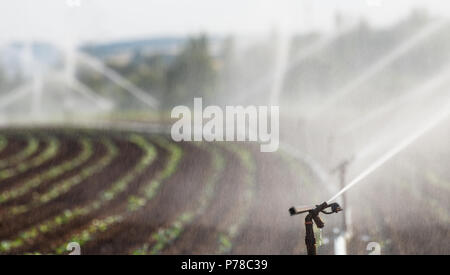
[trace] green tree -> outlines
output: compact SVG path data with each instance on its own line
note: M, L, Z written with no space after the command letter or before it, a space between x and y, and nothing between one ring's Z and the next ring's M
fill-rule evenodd
M214 94L216 83L216 72L214 60L209 51L209 42L205 35L192 38L188 40L185 46L170 65L167 74L167 80L165 104L169 107L174 104L187 104L192 103L194 97L204 97L206 100Z

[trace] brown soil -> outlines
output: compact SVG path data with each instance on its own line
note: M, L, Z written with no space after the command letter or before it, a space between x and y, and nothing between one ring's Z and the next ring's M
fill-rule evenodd
M192 166L200 163L206 168L202 171L207 171L209 164L208 154L204 151L194 146L184 143L180 143L184 151L184 155L179 165L177 172L168 179L163 182L157 195L143 208L135 213L128 215L124 221L109 228L107 232L94 241L87 244L83 247L83 253L88 254L119 254L130 253L135 249L140 247L150 239L152 234L161 227L166 227L170 225L176 217L185 211L191 209L196 200L197 200L204 183L205 175L193 169ZM167 151L159 161L160 164L164 164L167 157ZM120 212L125 211L124 206L122 206ZM150 173L146 178L152 178ZM163 169L163 166L158 169Z

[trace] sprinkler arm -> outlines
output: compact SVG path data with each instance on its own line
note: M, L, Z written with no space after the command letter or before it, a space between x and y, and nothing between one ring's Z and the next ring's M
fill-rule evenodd
M292 207L289 209L289 212L291 216L301 214L306 213L316 208L316 206L312 205L306 205L302 206Z
M325 202L320 205L309 205L303 206L291 207L289 210L290 215L292 216L305 213L309 213L312 211L318 215L320 211L321 212L325 214L329 214L336 213L342 210L342 208L336 203L328 204ZM326 211L324 210L328 208L331 208L331 213L330 211Z
M307 247L307 255L316 255L316 241L314 236L313 225L314 222L318 228L323 228L324 224L319 215L321 213L328 214L337 213L343 209L336 203L329 204L325 202L321 204L314 207L310 206L295 207L291 207L289 210L291 216L308 212L308 214L305 218L305 224L306 230L305 243ZM326 211L327 207L331 209L331 211Z

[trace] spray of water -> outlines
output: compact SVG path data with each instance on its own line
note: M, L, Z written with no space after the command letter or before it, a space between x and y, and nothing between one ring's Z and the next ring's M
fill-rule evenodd
M403 150L413 143L422 136L431 130L446 119L450 114L450 105L447 104L446 108L433 117L426 125L409 136L389 151L382 156L360 174L341 190L327 201L328 203L333 201L341 195L360 182L384 164Z
M48 79L57 82L65 81L67 88L70 92L74 91L82 95L83 97L92 102L98 107L103 110L110 110L113 106L112 102L106 98L95 92L88 86L84 84L77 79L73 76L68 76L67 72L64 72L64 75L58 72L54 72L48 75Z
M331 186L325 183L329 182L329 178L328 174L324 168L314 159L309 155L299 150L295 147L283 141L279 141L279 148L285 153L293 158L298 160L307 164L308 166L318 178L320 183L331 193L335 192L334 186Z
M370 79L398 58L408 52L431 35L442 29L446 25L447 21L436 21L428 25L410 38L403 42L388 54L371 66L360 75L341 88L331 97L322 104L320 106L317 110L309 115L309 120L318 117L326 111L330 110L331 106L341 99L345 97L355 90L357 87Z
M335 192L335 189L331 186L326 183L329 182L329 174L327 173L325 168L321 165L312 157L306 153L301 151L297 148L279 139L278 138L277 143L279 143L279 149L289 156L306 164L317 177L319 181L319 183L331 193ZM258 129L248 128L249 134L256 135ZM273 138L276 139L276 137Z
M65 80L68 88L72 87L75 80L76 72L76 67L75 54L76 50L74 44L69 42L65 45L65 60L66 62L64 70L65 76Z
M275 68L274 81L272 84L272 88L271 92L270 101L271 105L278 105L279 97L282 91L284 79L286 72L288 60L288 55L290 47L291 40L289 35L283 32L279 40L279 44L277 48Z
M438 74L431 79L405 95L391 101L383 105L371 112L365 115L351 123L340 131L338 135L342 136L346 135L363 126L368 124L371 121L398 108L398 106L410 100L414 99L419 98L427 94L432 90L437 88L444 83L444 81L448 80L450 76L450 66L448 66Z
M330 34L315 42L303 49L303 48L292 56L290 62L286 66L285 72L285 76L298 66L302 62L309 57L315 55L328 46L336 39L342 35L347 33L354 28L348 26L345 30ZM247 90L241 96L237 97L237 102L240 102L251 99L259 94L273 81L272 77L270 72L262 77L260 81L253 85ZM282 94L280 93L278 97Z
M77 80L74 80L73 85L76 91L77 91L87 98L94 102L97 106L103 110L109 110L113 107L113 103L109 100L106 99L100 96L88 87L88 86Z
M31 86L32 85L28 84L26 85L22 85L15 89L9 92L4 96L0 97L0 108L4 108L23 98L25 98L30 92L31 94Z
M37 70L33 70L32 91L32 98L31 96L32 101L31 108L31 112L33 115L33 117L38 117L42 115L42 103L43 83L41 73Z
M113 70L109 68L100 61L88 55L78 52L76 55L79 59L87 64L104 75L118 85L127 91L135 97L150 107L155 109L159 105L158 101L151 96L148 93L137 87L129 81L121 76Z

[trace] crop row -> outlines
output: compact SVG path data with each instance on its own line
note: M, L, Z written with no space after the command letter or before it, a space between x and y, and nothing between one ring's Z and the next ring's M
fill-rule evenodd
M27 143L23 150L3 160L0 160L0 169L2 169L6 167L14 165L21 162L26 159L37 151L39 146L39 140L34 137L28 136L27 139Z
M70 236L61 246L58 247L53 251L57 254L62 254L65 250L65 245L69 242L77 242L82 245L95 238L95 235L99 233L104 232L111 226L123 221L134 212L144 207L149 201L153 199L161 185L165 180L172 176L175 171L176 171L183 154L182 149L176 145L162 138L155 138L155 143L161 147L168 151L168 159L164 168L160 171L147 183L140 188L137 195L128 196L128 206L118 214L112 215L101 219L97 219L91 222L87 227L87 228ZM147 151L150 147L145 140L141 140L141 146Z
M21 205L16 205L7 210L8 215L15 215L27 212L38 206L42 205L56 199L62 195L67 193L74 187L90 177L101 171L110 164L117 155L117 148L110 140L105 138L101 141L107 150L106 154L100 159L94 163L84 168L77 174L66 179L63 179L57 182L47 191L38 195L33 196L31 201ZM92 156L92 142L88 139L81 139L82 151L78 157L59 166L53 168L44 174L44 178L41 178L35 181L31 180L27 187L30 188L37 187L41 181L51 180L52 176L60 175L71 170L75 169L87 161ZM25 188L21 188L24 190L18 190L15 192L17 196L26 192ZM0 194L0 203L3 196ZM45 178L46 173L50 177ZM56 168L55 172L51 171Z
M48 219L25 230L18 234L14 239L2 241L0 244L0 252L7 252L12 249L21 247L26 243L32 243L41 234L48 233L69 222L79 217L88 215L90 213L103 207L121 193L125 191L130 183L143 172L145 171L146 167L152 163L156 156L156 150L152 145L147 143L145 139L137 135L133 135L128 139L133 143L144 149L144 153L136 165L122 177L114 182L110 188L98 195L97 199L87 205L76 207L72 209L67 209L55 217Z
M32 168L37 167L41 165L47 161L51 159L57 154L59 149L60 143L56 138L52 137L47 139L47 146L44 151L39 154L31 159L22 162L13 167L7 168L0 171L0 180L8 179L21 173L23 173ZM38 144L38 141L35 142Z
M157 254L179 237L182 233L187 225L192 223L195 219L203 214L212 200L216 186L220 179L225 167L225 159L218 149L211 146L211 147L200 144L198 145L208 150L212 158L212 170L211 174L207 176L205 185L202 190L202 194L197 202L197 206L195 209L186 211L176 217L174 221L169 226L161 228L153 234L148 242L142 245L142 247L132 252L136 255L149 254Z
M47 181L49 181L60 176L69 171L78 167L88 160L92 155L92 141L85 138L80 141L82 147L81 151L78 156L70 160L68 160L59 165L53 166L28 180L24 182L24 184L6 191L2 192L0 195L0 204L4 203L23 195ZM19 208L17 212L17 213L21 212Z
M105 232L118 238L115 244L120 244L127 231L122 227L130 221L134 221L136 215L141 215L153 206L153 200L164 182L175 174L183 157L183 149L168 139L154 136L150 141L141 135L133 134L128 136L128 141L138 147L142 153L137 161L127 164L135 166L126 169L105 188L97 191L86 202L53 211L50 216L43 216L35 223L22 226L23 230L6 237L9 240L0 240L0 253L12 253L45 243L45 250L57 254L64 254L68 243L74 241L85 247L96 247L102 244L101 237ZM174 244L183 244L183 233L187 236L195 233L196 220L201 219L207 221L218 211L226 211L219 230L213 230L205 243L212 246L214 252L222 254L231 252L238 236L242 233L250 216L256 193L256 163L251 151L235 144L215 145L200 143L193 143L210 154L210 165L201 181L199 192L193 195L197 198L189 203L182 213L173 214L158 228L149 232L143 229L144 235L138 239L146 239L135 246L125 246L134 254L159 254ZM91 137L82 137L77 139L81 148L77 155L70 159L35 173L19 184L12 186L0 193L0 205L5 204L0 215L0 219L5 218L11 219L18 215L32 212L39 206L52 207L52 203L60 198L64 198L72 192L76 193L87 180L91 181L96 174L107 173L109 166L120 157L117 145L108 138L103 138L101 142L105 153L92 160L95 150ZM8 178L42 164L56 155L59 149L59 140L50 137L38 154L32 153L16 166L4 170L15 171ZM237 164L230 165L230 169L238 167L239 176L233 176L236 181L236 189L223 189L224 192L236 197L229 209L219 210L213 199L217 191L222 191L220 183L226 184L226 156L223 151L229 151ZM157 159L157 151L153 143L168 153L163 167L154 173L151 179L143 180L148 167ZM311 182L311 176L301 180ZM30 200L24 201L22 196L29 196ZM0 150L2 142L0 135ZM292 163L291 169L296 169Z

